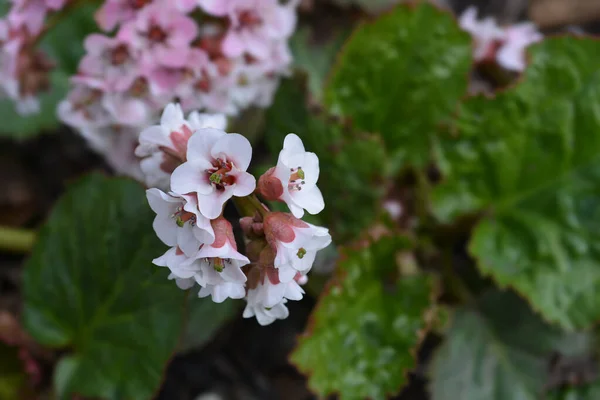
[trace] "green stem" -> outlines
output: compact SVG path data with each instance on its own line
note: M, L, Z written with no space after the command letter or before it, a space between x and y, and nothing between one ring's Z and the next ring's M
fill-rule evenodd
M257 212L264 218L268 212L261 204L256 195L252 194L244 197L233 197L233 201L240 215L254 217Z
M34 244L35 238L35 232L26 229L18 228L13 228L4 226L0 226L0 250L3 250L16 253L26 253L30 252Z

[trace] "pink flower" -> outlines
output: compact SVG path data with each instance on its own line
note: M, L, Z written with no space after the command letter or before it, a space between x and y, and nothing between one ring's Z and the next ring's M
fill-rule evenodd
M153 223L153 227L157 235L166 245L179 247L186 256L191 257L196 254L201 245L205 243L212 243L215 239L215 233L209 220L204 217L199 213L194 196L182 196L171 193L167 194L155 188L147 190L146 194L150 206L157 215Z
M137 55L127 42L116 38L111 38L98 34L91 34L85 40L84 45L87 53L80 62L79 69L80 73L96 77L101 77L105 82L107 86L119 90L124 90L128 88L137 76L137 71L138 67L136 61Z
M219 303L228 298L240 299L246 295L245 287L246 277L240 267L249 264L248 258L238 252L231 224L221 217L211 221L215 234L215 239L213 243L203 245L193 257L200 270L195 276L196 282L202 287L199 293L199 297L211 296L213 301Z
M108 125L112 122L112 118L102 103L104 94L102 82L90 80L85 82L77 82L68 94L67 98L59 103L58 108L58 117L65 123L77 129L82 130L89 128L96 128Z
M13 2L13 6L7 16L8 20L13 27L18 27L25 26L32 37L37 36L42 30L47 13L47 6L44 0L18 0Z
M506 28L504 41L497 53L497 62L505 69L521 72L525 69L526 64L525 55L525 48L531 44L541 41L544 37L537 29L534 23L520 23Z
M192 131L190 125L184 118L183 113L179 104L169 103L163 112L159 125L154 125L144 129L139 136L139 146L135 149L135 154L143 159L141 163L141 167L146 176L146 183L151 187L169 188L170 175L175 169L186 160L187 144L189 139L192 135Z
M101 28L105 31L110 31L118 24L132 20L139 11L151 3L152 3L152 0L107 0L97 12L95 16L96 21Z
M328 246L331 242L331 237L328 232L328 229L312 225L298 219L287 213L273 212L267 215L264 220L264 230L268 244L276 251L274 262L274 267L279 270L279 278L281 282L288 282L295 278L297 273L304 275L311 269L318 251Z
M277 200L284 201L296 218L302 218L305 209L311 214L316 214L324 210L324 202L321 192L316 185L319 175L319 160L315 153L306 152L301 140L296 134L288 134L285 139L283 148L279 155L277 166L266 172L259 180L259 191L268 200Z
M269 58L271 42L288 38L294 31L296 20L294 5L280 5L278 0L250 0L224 1L218 6L214 0L200 0L200 5L208 12L220 16L229 16L230 26L223 43L223 52L230 57L238 57L244 53L248 53L260 59Z
M135 19L124 25L119 32L118 37L122 40L129 42L133 47L142 51L142 61L149 65L162 65L175 68L187 65L191 42L198 35L198 29L194 20L165 3L156 3L145 8L137 14Z
M504 33L491 16L480 21L477 18L477 9L472 5L462 14L459 21L461 27L472 35L475 41L474 59L478 62L489 59L493 59L498 42L504 39Z
M252 149L248 140L240 134L227 134L222 130L211 128L204 128L196 131L188 141L187 156L187 161L176 169L171 177L171 187L174 192L182 194L196 193L198 199L199 209L204 216L211 219L217 218L221 213L224 203L233 196L243 197L248 195L254 191L256 185L255 178L250 174L246 172L252 156Z

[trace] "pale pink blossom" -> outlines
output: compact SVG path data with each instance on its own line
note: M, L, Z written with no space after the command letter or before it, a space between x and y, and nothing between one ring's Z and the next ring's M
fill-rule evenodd
M279 273L279 278L281 282L289 282L294 279L297 273L304 275L311 269L318 251L328 246L331 242L331 237L329 234L328 229L310 224L298 219L287 213L276 212L272 212L265 217L264 224L264 230L268 244L276 251L274 262L274 267L278 269Z
M497 60L499 65L506 69L521 72L525 69L526 64L525 53L525 48L532 44L543 40L543 35L537 29L534 23L521 23L505 28L505 37L503 42L497 53Z
M31 36L37 36L42 30L48 10L47 3L43 0L18 0L13 2L12 7L6 17L11 25L16 28L23 26L27 28L27 30Z
M304 214L304 209L311 214L316 214L324 210L324 202L321 192L316 185L319 175L319 161L317 155L306 151L300 138L294 134L289 134L285 137L283 148L279 155L277 166L269 170L259 179L259 189L265 198L269 200L279 200L285 202L294 216L300 219Z
M139 144L135 150L136 156L142 158L141 165L142 170L146 176L146 182L148 186L161 188L166 190L169 186L170 176L177 166L185 162L188 142L193 133L189 123L185 120L183 112L178 104L170 103L165 108L162 114L160 124L147 127L140 133Z
M238 252L231 224L222 217L211 221L215 236L213 244L204 244L193 257L199 271L194 277L200 286L199 297L211 296L213 301L219 303L228 298L240 299L244 297L246 293L245 288L246 276L241 269L242 266L249 264L248 258Z
M269 55L272 41L286 39L293 33L296 23L295 5L282 5L276 0L243 0L231 1L199 0L200 5L205 11L216 16L227 16L230 22L230 26L223 42L223 52L230 57L237 57L245 53L250 54L260 59L266 59Z
M175 280L178 287L185 290L194 286L195 282L195 276L198 272L198 266L193 262L194 260L186 256L180 248L176 247L172 247L160 257L153 260L153 264L169 268L170 272L168 279Z
M95 16L96 21L101 28L105 31L109 31L119 24L132 20L141 9L152 3L152 0L106 0L102 6L97 12Z
M233 196L243 197L248 195L254 191L256 185L255 178L250 174L246 172L252 156L252 149L248 140L240 134L227 134L222 130L211 128L205 128L196 130L188 142L187 155L187 162L176 168L171 177L171 187L174 192L182 194L195 194L198 199L199 209L204 216L211 219L217 218L221 213L223 205Z
M248 301L248 302L243 312L243 318L250 318L255 316L258 322L262 326L268 325L279 319L286 319L289 315L289 311L285 304L288 300L284 299L280 302L272 307L266 307L259 303Z
M180 248L186 256L191 257L197 253L201 245L205 243L212 243L215 239L215 233L209 220L202 216L199 212L196 201L194 196L179 195L172 193L167 194L156 188L147 189L147 199L152 210L157 214L153 223L153 227L157 235L166 245Z
M103 78L106 86L119 90L125 90L132 84L137 75L137 52L132 49L127 42L116 38L112 38L99 34L91 34L84 40L84 46L87 53L80 62L79 67L80 74Z
M492 17L488 17L480 21L477 18L477 9L473 6L465 10L461 16L459 21L462 28L471 34L475 41L474 58L478 62L485 60L493 59L499 41L505 39L505 34L501 27L498 26L496 22Z
M190 49L190 44L198 33L197 24L192 19L166 3L156 3L146 7L137 14L135 19L123 25L118 34L119 39L129 42L135 48L142 50L142 61L149 65L162 65L175 68L187 65Z

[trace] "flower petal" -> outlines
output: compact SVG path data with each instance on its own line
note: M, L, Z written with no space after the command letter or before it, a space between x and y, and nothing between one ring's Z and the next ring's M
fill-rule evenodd
M213 158L221 158L229 160L233 162L236 168L242 171L246 171L250 163L252 156L252 148L248 139L239 134L233 133L232 134L228 134L220 138L214 145L211 150L211 154Z
M246 172L241 172L235 175L236 182L233 188L233 195L240 197L248 196L255 190L256 186L256 180L254 176Z
M201 160L195 160L186 162L175 169L171 177L171 187L173 192L181 195L189 193L196 192L200 195L204 195L212 193L214 189L210 183L206 171L213 166Z

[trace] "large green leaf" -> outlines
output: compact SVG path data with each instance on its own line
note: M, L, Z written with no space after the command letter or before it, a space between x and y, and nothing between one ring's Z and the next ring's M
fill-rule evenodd
M179 351L183 352L192 349L201 347L214 336L222 325L230 320L236 313L241 312L239 302L231 300L226 301L222 303L214 303L210 298L188 299L186 316L187 317Z
M530 50L531 62L520 84L493 97L473 97L462 106L457 123L458 131L454 137L445 137L441 140L440 165L445 175L444 183L434 192L435 211L442 220L450 220L464 213L484 213L484 217L475 229L469 248L483 273L494 277L501 286L512 286L531 301L533 308L541 312L545 318L566 328L586 327L600 318L600 223L600 44L597 40L563 37L549 39Z
M406 382L406 372L415 366L414 352L422 333L429 325L425 320L425 313L432 305L433 282L431 277L422 275L401 277L387 286L384 281L390 281L397 272L395 254L407 245L403 238L384 238L359 250L347 250L338 266L338 275L322 296L312 315L308 331L300 338L291 358L301 371L309 375L309 385L317 393L322 396L337 392L341 399L383 399L388 394L396 393Z
M357 129L381 133L388 149L399 157L399 161L422 165L430 159L431 137L441 124L449 121L457 106L458 100L466 93L472 50L470 36L459 28L453 16L425 2L415 6L402 5L374 22L363 25L355 32L341 53L324 98L334 111L352 118Z
M164 250L152 228L153 214L147 204L143 188L133 181L92 175L73 185L59 202L42 231L24 273L24 322L27 329L35 339L44 345L69 349L73 353L61 362L60 372L63 392L103 398L126 398L149 399L161 381L162 372L177 344L182 324L184 292L167 279L168 270L152 265L151 261Z
M532 313L525 302L510 292L488 292L476 306L460 309L455 312L452 323L444 343L437 351L431 367L431 380L430 387L433 400L463 399L474 400L539 400L543 390L547 375L549 358L552 352L559 346L561 335L559 331L543 322L540 318Z
M357 134L350 127L345 127L336 119L328 118L323 113L317 114L307 109L306 92L303 79L297 77L283 82L278 92L273 105L267 113L267 125L266 138L275 163L285 137L289 133L295 133L302 139L307 150L317 154L320 161L319 187L323 193L326 204L325 209L319 216L328 227L333 230L337 243L342 243L353 239L368 226L372 225L377 216L379 203L385 192L383 183L387 168L387 160L383 143L378 137L368 134Z

